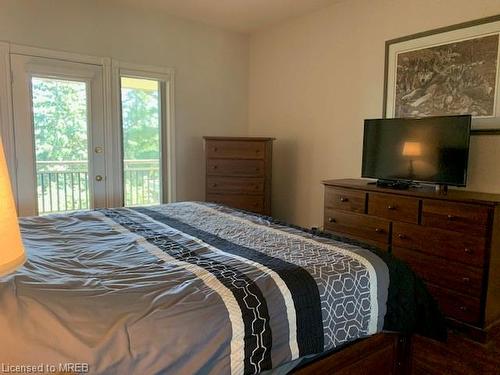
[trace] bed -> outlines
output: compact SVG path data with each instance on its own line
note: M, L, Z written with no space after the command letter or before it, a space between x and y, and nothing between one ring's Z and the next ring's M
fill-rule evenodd
M59 366L70 363L84 364L94 374L239 374L304 372L341 353L355 353L359 345L377 341L373 346L414 333L440 339L446 335L443 318L423 285L405 265L385 253L339 238L309 231L281 223L273 219L209 203L183 202L147 207L103 209L20 219L20 226L29 261L13 274L0 278L0 331L2 335L0 363ZM395 339L386 332L397 332Z

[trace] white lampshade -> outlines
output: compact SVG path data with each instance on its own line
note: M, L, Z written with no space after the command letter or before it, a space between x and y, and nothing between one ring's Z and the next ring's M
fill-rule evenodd
M24 263L26 259L25 253L21 238L18 222L17 214L12 193L11 185L2 142L0 138L0 275L4 275L13 271Z

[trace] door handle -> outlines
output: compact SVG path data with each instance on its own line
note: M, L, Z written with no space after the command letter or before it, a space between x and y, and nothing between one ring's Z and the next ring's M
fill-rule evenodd
M99 175L96 175L95 178L95 180L99 182L103 180L103 176Z

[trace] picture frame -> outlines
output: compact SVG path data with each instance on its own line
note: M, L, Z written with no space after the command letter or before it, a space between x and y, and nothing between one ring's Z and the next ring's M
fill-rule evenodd
M385 50L383 117L422 117L442 115L469 114L473 115L472 134L500 134L500 14L489 17L440 28L386 41Z

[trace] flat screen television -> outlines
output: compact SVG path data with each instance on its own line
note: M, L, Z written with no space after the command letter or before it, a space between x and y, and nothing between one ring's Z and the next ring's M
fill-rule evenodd
M362 177L393 181L415 181L442 185L465 186L467 179L467 169L469 150L471 115L458 115L420 118L369 119L364 121L364 133L362 167Z

